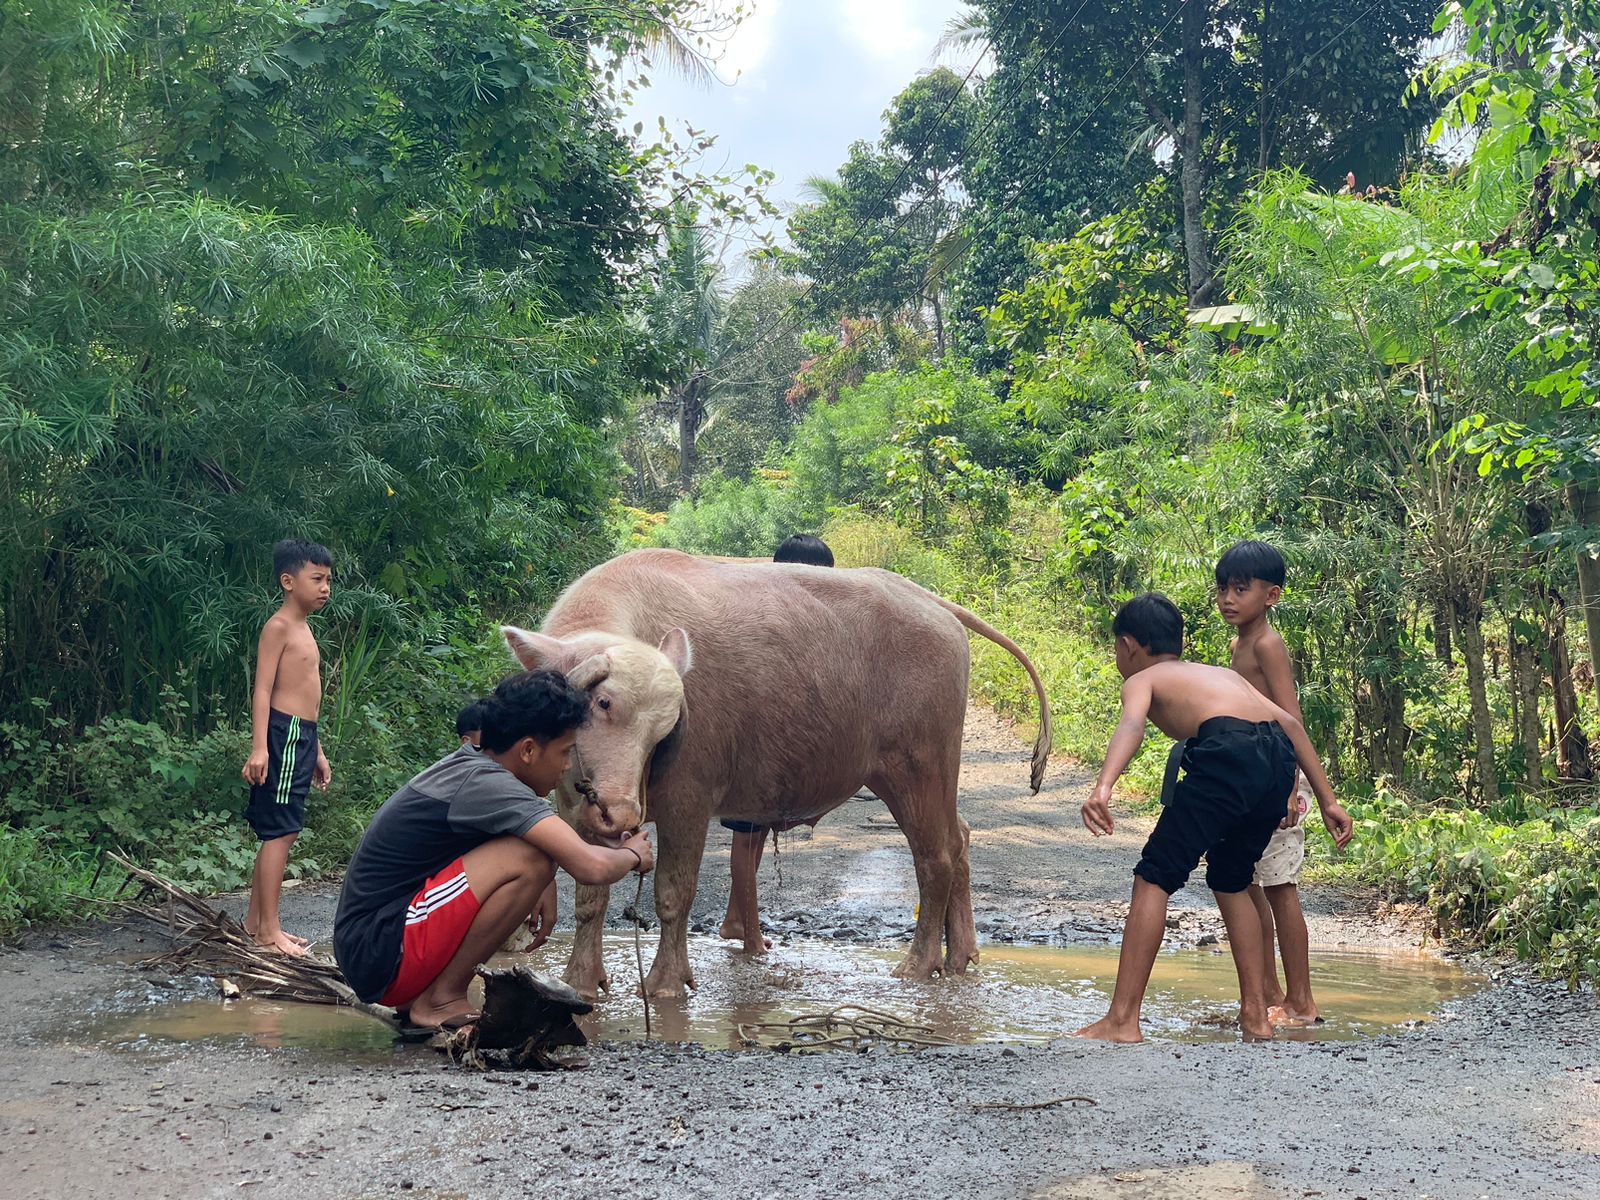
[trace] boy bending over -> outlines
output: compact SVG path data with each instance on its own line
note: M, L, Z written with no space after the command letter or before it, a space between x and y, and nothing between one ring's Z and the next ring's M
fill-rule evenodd
M1124 604L1113 624L1117 668L1124 678L1121 717L1096 784L1081 811L1085 826L1096 836L1112 834L1111 789L1143 742L1147 720L1174 739L1189 742L1184 757L1185 775L1149 837L1137 866L1109 1015L1079 1031L1077 1036L1124 1042L1142 1041L1140 1018L1143 997L1164 932L1168 897L1183 886L1203 854L1208 858L1207 879L1224 919L1240 984L1240 1027L1248 1038L1271 1038L1274 1030L1267 1016L1260 924L1246 893L1255 867L1275 828L1287 817L1298 819L1294 793L1296 761L1310 779L1330 833L1341 848L1350 838L1351 819L1336 802L1327 779L1299 721L1266 698L1233 670L1180 661L1183 638L1182 615L1166 597L1148 592Z
M651 844L643 831L628 836L615 848L586 843L544 800L566 771L578 728L586 721L590 697L556 672L534 671L508 677L481 704L480 746L465 744L412 779L381 806L364 833L347 870L335 918L334 950L348 983L363 1000L394 1006L412 1026L455 1029L479 1019L466 995L476 967L491 957L520 925L527 924L535 948L548 938L556 914L539 906L560 866L581 884L612 884L633 870L646 873L654 865Z
M280 893L289 853L304 825L304 807L310 785L326 790L332 771L316 736L321 694L319 649L307 618L327 605L331 594L332 555L324 546L298 539L284 539L273 548L274 569L282 594L282 604L261 631L252 697L252 750L240 773L252 786L245 816L261 843L254 867L245 928L259 945L293 956L306 954L307 940L283 931L280 921Z

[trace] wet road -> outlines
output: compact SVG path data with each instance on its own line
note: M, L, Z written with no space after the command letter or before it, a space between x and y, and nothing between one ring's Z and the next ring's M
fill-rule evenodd
M244 1027L199 1039L149 1029L149 1009L181 1024L190 981L142 977L120 961L155 944L106 927L35 940L26 951L0 953L0 991L15 1031L0 1047L0 1196L257 1197L471 1196L1032 1197L1591 1197L1600 1193L1600 1017L1594 996L1504 975L1420 1025L1345 1040L1256 1046L1185 1039L1185 1020L1140 1048L1070 1043L964 1046L906 1055L788 1056L611 1041L589 1052L589 1069L555 1076L473 1076L448 1068L430 1051L351 1032L349 1014L317 1016L328 1027L308 1032L304 1015L253 1010ZM1039 798L1026 795L1026 750L993 717L975 712L969 731L961 808L973 831L974 903L994 961L1044 942L1072 960L1062 979L1086 979L1120 923L1143 823L1126 819L1116 839L1094 843L1075 826L1086 778L1058 768ZM802 999L813 976L850 995L848 971L888 961L916 903L909 854L879 805L862 802L829 817L809 838L784 837L781 889L768 863L761 888L780 943L765 966L738 961L711 940L696 941L706 971L783 981ZM1376 918L1364 899L1309 888L1313 941L1332 952L1322 971L1333 997L1336 961L1413 947L1417 939ZM996 961L969 982L894 985L905 1008L985 1010L984 993L1021 985ZM713 933L726 899L726 834L714 830L694 916ZM1199 956L1219 925L1203 895L1181 892L1170 941ZM325 888L290 891L285 918L301 932L326 937L333 893ZM638 1002L621 994L605 1006L618 1030ZM825 944L844 957L832 969L815 961Z

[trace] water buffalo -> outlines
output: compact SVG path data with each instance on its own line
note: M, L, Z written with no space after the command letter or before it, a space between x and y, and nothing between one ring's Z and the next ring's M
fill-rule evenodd
M1032 760L1032 787L1039 790L1051 743L1048 705L1035 667L1014 643L972 614L889 571L714 560L666 550L627 553L589 571L562 593L537 633L507 626L501 631L524 666L559 670L594 695L591 722L580 732L573 769L558 792L563 814L591 839L612 839L648 820L657 830L656 910L661 923L659 946L644 986L650 995L680 995L694 984L687 952L687 924L710 819L720 816L780 827L813 821L848 800L864 783L882 798L910 842L921 905L910 953L895 973L912 979L963 971L978 955L970 898L967 827L957 814L957 786L969 669L968 628L1005 648L1024 666L1037 692L1041 720ZM582 885L577 891L577 932L566 979L587 996L608 985L601 956L601 928L609 889Z

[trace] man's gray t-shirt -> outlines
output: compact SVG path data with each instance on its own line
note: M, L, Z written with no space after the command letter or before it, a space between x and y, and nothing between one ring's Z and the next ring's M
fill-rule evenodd
M478 846L501 836L520 837L539 821L554 814L551 806L490 757L472 746L464 746L414 777L379 808L363 835L346 872L335 919L334 950L340 968L353 989L365 1001L378 1002L398 974L407 907L426 880Z

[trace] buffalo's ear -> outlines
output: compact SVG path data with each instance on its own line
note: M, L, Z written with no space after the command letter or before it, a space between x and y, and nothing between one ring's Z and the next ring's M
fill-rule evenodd
M567 654L568 648L562 640L540 633L506 625L501 627L501 632L516 659L528 670L553 669L553 664Z
M668 630L661 640L658 647L680 676L687 674L693 665L693 652L687 631L680 627L675 627Z

